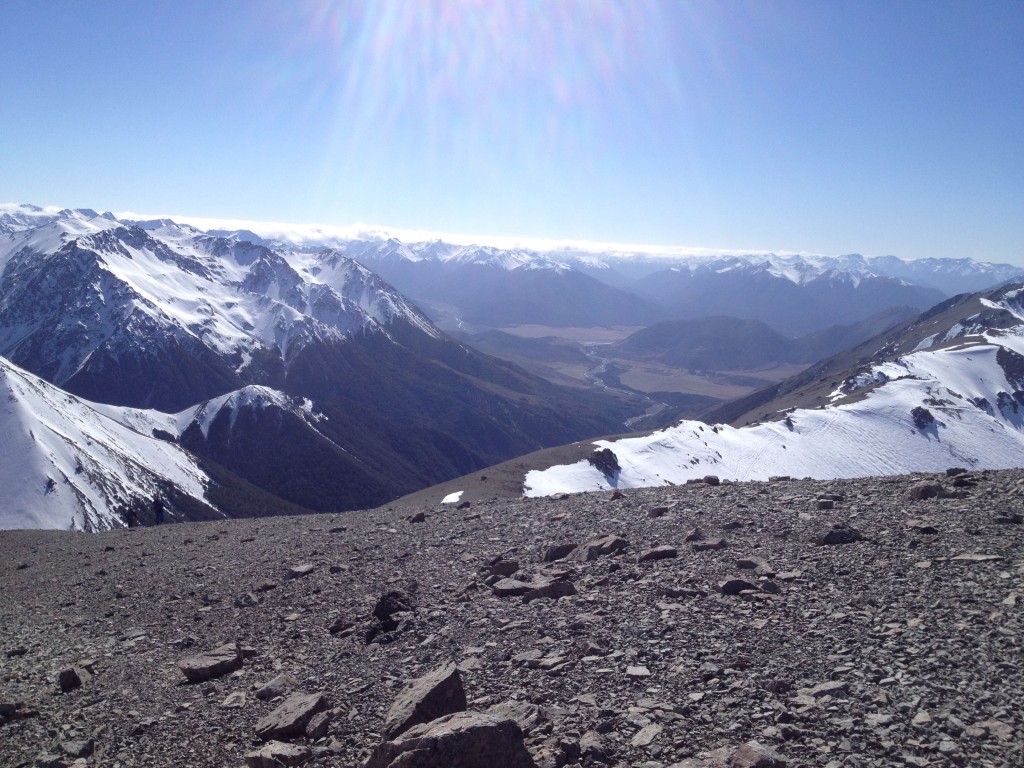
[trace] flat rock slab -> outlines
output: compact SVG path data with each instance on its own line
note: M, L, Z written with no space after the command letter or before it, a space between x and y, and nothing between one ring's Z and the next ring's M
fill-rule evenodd
M298 766L309 760L312 756L312 752L308 747L275 741L270 741L259 749L248 753L243 757L248 768L278 768L282 766Z
M495 582L491 587L492 592L495 596L502 597L512 597L525 595L532 590L536 588L536 585L511 578L503 578Z
M241 668L243 664L243 655L237 643L228 643L205 653L185 658L177 662L178 667L190 683L198 683L221 676Z
M308 724L315 714L327 709L329 705L324 693L303 694L299 693L289 697L276 709L264 717L256 724L255 731L257 738L264 741L275 739L280 740L304 735Z
M514 720L483 712L458 712L411 728L398 738L379 745L365 764L365 768L499 768L537 768L523 741L522 731Z
M315 566L309 563L306 563L290 567L287 572L285 578L289 580L294 579L301 578L308 575L314 570Z
M386 736L393 738L416 725L429 722L440 717L465 710L467 702L460 674L455 664L448 664L413 681L395 700L386 716L383 730Z
M643 562L656 560L676 558L678 555L678 550L673 546L663 545L642 551L638 558L638 562Z

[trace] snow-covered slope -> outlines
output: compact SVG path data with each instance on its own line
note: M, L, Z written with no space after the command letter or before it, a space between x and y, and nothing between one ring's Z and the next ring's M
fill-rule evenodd
M1024 466L1024 287L999 291L963 305L966 314L916 344L916 351L852 369L834 388L823 407L798 407L786 410L786 418L738 428L687 421L649 435L594 443L596 449L611 449L621 470L606 475L586 460L529 472L525 479L526 494L535 496L577 491L676 484L711 474L734 480L762 480L781 475L820 478L850 477L941 470L949 467L998 468Z
M0 529L27 528L52 528L96 531L124 525L116 510L173 490L213 509L205 498L209 477L199 468L194 457L176 445L124 426L126 421L149 422L160 420L158 415L94 405L64 392L0 357L0 488L4 489L0 510Z
M388 335L400 324L437 339L441 333L408 301L367 268L332 250L312 254L281 251L246 242L209 236L190 227L163 220L134 225L88 211L64 211L47 216L31 210L30 214L5 218L8 233L0 236L0 353L58 385L106 400L104 371L120 370L120 379L145 379L156 368L179 370L183 400L155 385L151 391L132 387L112 399L123 404L170 409L249 383L273 378L266 366L287 370L293 359L312 343L341 342L364 333Z

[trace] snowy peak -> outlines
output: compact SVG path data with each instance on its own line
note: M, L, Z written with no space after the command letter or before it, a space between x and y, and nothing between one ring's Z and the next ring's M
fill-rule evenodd
M194 422L200 429L204 437L208 437L211 425L223 413L227 413L232 429L240 413L247 411L257 413L266 409L277 409L293 413L308 421L317 421L313 408L313 403L307 399L288 395L277 390L257 385L251 385L185 410L173 417L177 427L177 436L182 435Z
M214 513L204 494L209 480L191 455L173 444L133 430L111 415L109 407L99 407L70 395L0 358L0 445L4 458L0 465L0 484L5 489L0 528L57 528L96 531L124 525L116 510L148 503L155 495L184 497Z
M595 448L612 450L621 470L606 474L587 461L529 472L525 479L526 495L684 483L711 474L734 480L763 480L782 475L823 479L944 470L948 467L1005 468L1024 465L1024 288L1016 286L984 295L962 296L943 304L900 329L898 338L886 338L873 362L859 363L844 371L830 370L827 363L797 378L798 387L779 386L777 399L757 408L760 422L744 426L710 425L689 421L648 435L594 443Z

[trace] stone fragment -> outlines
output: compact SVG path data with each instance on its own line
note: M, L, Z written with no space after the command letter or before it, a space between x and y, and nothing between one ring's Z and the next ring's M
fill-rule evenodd
M243 608L254 607L258 605L258 600L253 593L246 593L235 598L234 605L237 608Z
M255 691L255 698L262 700L269 700L285 694L292 690L298 686L298 681L291 675L287 673L282 673L266 683Z
M602 738L600 734L597 730L589 729L581 736L579 744L580 752L585 761L592 764L594 762L606 764L610 762L610 755L608 750L605 746Z
M289 580L300 578L308 575L314 570L315 566L309 562L302 564L290 567L287 572L285 578Z
M684 541L688 543L691 542L704 541L706 537L705 532L700 528L698 527L693 529L684 537Z
M865 538L854 528L842 523L835 523L832 528L819 538L818 543L823 546L848 544L861 541Z
M729 768L786 768L788 760L775 750L756 741L749 741L733 752L729 759Z
M92 755L95 748L95 742L92 738L83 740L69 740L60 742L61 751L67 756L73 758L86 758Z
M818 499L816 502L816 508L821 511L834 509L835 503L832 499Z
M426 523L426 516L424 512L420 511L420 512L415 513L407 518L407 522L414 524L419 523Z
M295 745L273 740L265 744L257 750L245 754L244 758L246 765L250 768L279 768L283 766L298 766L308 761L312 756L312 751L306 746Z
M998 524L1011 525L1019 525L1024 523L1024 515L1016 512L1008 512L994 517L994 522Z
M244 693L239 690L228 695L220 704L220 708L232 709L236 709L244 707L246 703L246 697Z
M546 720L544 713L534 704L524 701L505 700L489 707L485 712L502 720L509 719L514 720L525 736L529 736L531 732Z
M466 698L460 674L455 664L448 664L413 681L395 700L388 712L382 730L387 737L392 738L418 724L425 723L449 714L466 710Z
M656 506L649 509L647 513L647 518L654 519L662 517L668 513L669 509L667 506Z
M908 491L908 496L914 500L925 500L937 497L941 495L943 490L941 484L926 481L923 481L913 484Z
M566 543L564 544L552 545L547 548L543 557L544 562L554 562L565 558L572 554L577 548L576 543Z
M493 594L499 597L509 597L522 596L535 589L533 584L509 578L505 578L499 580L490 586Z
M537 768L523 741L522 731L514 720L483 712L455 712L426 723L417 725L377 747L364 768L498 768Z
M728 546L728 542L723 538L718 538L706 541L695 541L692 545L694 552L714 551L723 549Z
M713 475L708 475L703 478L704 483L710 486L720 486L720 477Z
M510 577L518 571L520 566L519 561L503 558L496 558L485 566L485 572L489 575L503 577Z
M634 735L630 742L633 747L645 747L650 745L663 730L663 726L653 723L644 727Z
M320 739L326 736L331 720L331 715L330 711L322 711L315 714L308 723L305 729L305 734L308 739L315 741Z
M555 580L540 583L523 595L523 602L528 603L538 599L547 598L556 600L562 597L574 595L577 593L575 588L572 582L565 580Z
M397 590L393 590L386 593L379 598L373 610L372 615L377 619L384 622L391 618L394 614L404 612L411 612L415 610L415 602L410 596L403 592Z
M228 643L205 653L183 659L177 662L178 667L190 683L197 683L218 677L241 668L243 664L243 656L240 648L237 643Z
M656 560L676 558L678 556L678 552L676 548L668 545L663 545L642 551L638 557L638 562L643 562Z
M646 666L638 665L634 665L630 666L627 666L626 673L627 677L642 678L649 677L651 674L649 670Z
M614 554L626 548L627 544L626 540L620 537L613 535L609 535L601 538L594 539L580 546L574 553L575 559L583 561L591 561L595 560L599 557Z
M345 617L338 617L328 628L329 633L333 635L340 635L341 637L345 637L353 633L350 631L353 630L355 625L352 621Z
M724 595L737 595L744 591L757 591L757 586L743 579L731 579L719 584L719 591Z
M306 727L314 715L328 708L328 702L323 693L308 694L298 693L292 695L274 710L258 721L255 727L256 737L263 741L288 739L292 737L304 735Z
M91 677L87 671L78 667L73 666L62 669L58 676L58 683L62 692L67 693L82 686Z

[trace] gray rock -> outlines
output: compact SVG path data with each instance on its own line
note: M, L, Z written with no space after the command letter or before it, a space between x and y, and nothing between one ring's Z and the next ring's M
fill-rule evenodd
M365 764L365 768L537 768L523 741L522 732L514 720L482 712L456 712L432 721L414 726L399 736L378 746Z
M756 741L750 741L738 748L730 757L729 762L730 768L786 768L788 760L775 750Z
M255 697L261 700L269 700L289 692L298 686L298 681L291 675L283 672L256 690Z
M85 740L69 740L60 742L61 751L66 755L73 758L86 758L93 754L95 746L94 740L90 738Z
M246 765L250 768L279 768L283 766L298 766L308 761L312 756L312 751L307 747L280 742L275 740L265 744L257 750L245 754L244 758Z
M448 664L413 681L396 699L389 710L384 722L383 733L391 739L416 725L429 722L445 715L465 710L467 702L460 674L455 664Z
M290 567L287 572L285 578L290 580L304 577L308 575L314 570L315 566L309 563L306 563Z
M291 696L278 707L259 721L255 727L256 737L263 741L281 740L304 735L307 726L314 715L328 708L328 702L323 693L304 694L300 693Z
M544 598L556 599L577 594L573 583L566 580L556 580L552 581L543 582L535 586L527 592L523 594L523 602L528 603L534 600Z
M397 613L413 612L415 609L415 603L412 597L405 593L397 590L393 590L386 593L379 598L373 610L372 615L377 619L385 623Z
M724 595L737 595L744 591L756 591L759 587L743 579L731 579L719 584L719 591Z
M229 643L202 654L185 658L177 662L178 667L190 683L197 683L218 677L241 668L243 664L243 656L238 643Z
M678 552L676 548L667 545L663 545L642 551L638 558L638 562L643 562L656 560L676 558L678 556Z
M863 535L854 528L842 523L838 523L833 525L831 529L819 538L818 543L822 545L838 545L854 543L864 540Z
M58 676L58 683L62 692L67 693L82 686L90 677L89 673L85 670L75 666L62 669Z
M624 538L613 535L606 536L594 539L580 546L574 553L574 558L581 561L592 561L602 556L612 555L626 548L627 542Z
M327 732L331 722L331 715L330 711L322 711L315 714L309 721L305 729L305 734L308 739L315 741L320 739L327 735Z
M728 546L728 542L723 538L718 538L706 541L695 541L692 545L695 552L699 552L720 550L725 548Z
M525 595L536 588L533 584L515 579L507 578L499 580L490 586L493 594L499 597L512 597Z
M568 543L564 544L552 545L547 548L543 557L544 562L554 562L565 558L572 554L577 548L576 543Z

